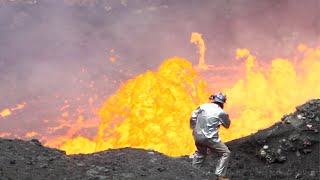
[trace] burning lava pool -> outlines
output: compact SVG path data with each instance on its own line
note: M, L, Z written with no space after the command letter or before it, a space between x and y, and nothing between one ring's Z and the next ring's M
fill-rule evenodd
M194 65L189 61L180 57L175 57L165 60L156 71L148 71L121 84L117 92L108 98L99 111L101 123L86 124L80 115L76 124L69 126L75 128L71 131L81 132L81 127L94 126L99 128L93 139L81 134L75 137L72 133L65 137L61 136L47 141L44 145L65 150L68 154L91 153L109 149L128 147L152 149L171 156L191 155L195 148L189 125L189 118L193 110L201 104L207 102L209 95L218 89L224 92L228 98L225 110L230 114L232 125L228 130L222 129L220 133L223 141L228 141L246 136L268 127L279 121L283 115L292 112L295 105L300 104L311 98L319 98L320 92L320 48L310 48L304 45L298 47L299 56L293 60L278 58L272 60L270 64L264 64L260 62L246 49L237 49L236 54L238 66L228 67L221 67L205 64L204 58L205 46L200 34L193 34L190 42L198 44L200 56L198 67ZM210 74L222 71L234 71L229 80L217 74ZM0 115L4 117L11 114L10 110L4 109ZM31 131L26 137L32 137L39 134ZM221 78L225 83L219 83ZM69 115L65 112L64 117Z
M189 118L192 111L200 104L206 102L212 90L204 79L210 79L210 77L203 77L200 72L215 71L216 66L206 66L202 58L199 68L193 66L188 60L178 57L174 57L164 61L156 72L149 71L134 78L121 85L118 91L107 100L99 111L102 120L97 135L93 141L80 136L66 141L60 148L70 154L79 153L89 153L113 148L131 147L155 150L171 156L176 156L192 154L195 148L189 125ZM238 49L236 53L238 59L245 59L239 69L236 82L223 90L228 96L226 111L230 113L232 124L228 130L222 129L220 133L223 141L228 141L246 136L257 131L268 127L279 121L284 114L292 112L296 104L300 104L311 98L319 97L320 91L318 84L320 80L320 49L312 49L300 44L298 51L303 54L299 60L294 62L287 59L274 59L270 65L261 65L247 49ZM213 79L212 86L219 86L217 79Z

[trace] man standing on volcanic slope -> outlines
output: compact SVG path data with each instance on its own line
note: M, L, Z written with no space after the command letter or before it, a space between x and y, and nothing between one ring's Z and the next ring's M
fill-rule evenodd
M222 143L218 133L221 125L228 129L230 125L230 120L228 114L223 110L224 104L226 101L226 95L219 93L218 94L209 96L209 100L213 102L200 105L192 114L190 121L190 127L193 131L193 135L197 149L194 155L192 165L197 168L199 168L203 166L207 153L207 149L213 152L217 152L220 156L219 164L216 167L215 174L218 180L230 180L226 176L226 172L230 156L230 151L226 145Z

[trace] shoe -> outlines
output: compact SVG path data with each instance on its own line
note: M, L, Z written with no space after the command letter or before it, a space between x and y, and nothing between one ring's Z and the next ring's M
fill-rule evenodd
M224 176L216 176L217 178L217 180L230 180L228 177Z

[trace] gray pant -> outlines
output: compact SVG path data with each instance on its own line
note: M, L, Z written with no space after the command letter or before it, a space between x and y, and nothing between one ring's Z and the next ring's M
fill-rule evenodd
M230 155L230 151L226 145L224 143L220 142L215 142L211 139L208 139L203 142L196 142L195 144L197 148L196 152L194 154L192 165L197 168L199 168L203 166L207 153L207 149L209 148L211 152L215 152L219 154L220 156L219 162L218 163L216 167L215 174L219 176L225 176L226 174L227 167L229 162Z

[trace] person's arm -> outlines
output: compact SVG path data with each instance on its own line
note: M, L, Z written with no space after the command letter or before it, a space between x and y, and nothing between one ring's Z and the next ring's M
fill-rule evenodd
M195 128L197 120L197 117L201 111L200 107L199 107L194 111L193 112L190 118L190 128L193 130Z
M228 114L224 112L222 113L220 113L219 117L221 122L224 127L228 129L230 126L231 122Z

